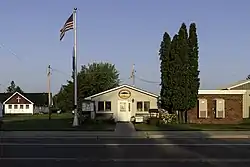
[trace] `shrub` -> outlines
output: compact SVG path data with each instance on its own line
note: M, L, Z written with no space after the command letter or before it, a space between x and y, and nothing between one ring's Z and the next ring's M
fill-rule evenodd
M161 116L161 122L160 120L161 124L172 124L177 123L177 119L176 114L162 113Z

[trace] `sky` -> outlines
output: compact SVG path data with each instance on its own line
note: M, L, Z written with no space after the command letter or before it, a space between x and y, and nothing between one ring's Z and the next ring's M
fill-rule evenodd
M133 64L135 63L136 75L140 80L136 78L135 86L156 93L160 90L159 84L160 80L159 59L158 53L163 34L167 32L172 36L176 33L183 22L188 26L192 22L196 22L199 41L199 64L201 83L200 89L215 89L246 78L249 73L250 49L250 1L220 0L201 1L197 0L103 0L72 0L68 1L56 0L24 0L20 1L14 0L1 0L0 11L1 28L0 35L0 92L4 91L13 79L25 92L47 92L47 67L50 63L52 68L51 87L53 93L58 92L62 84L71 78L72 64L73 31L68 31L62 41L59 40L59 31L72 12L74 7L78 7L77 18L77 47L78 67L94 62L109 62L114 64L120 73L120 77L126 84L133 84L129 78ZM153 82L146 82L141 79Z

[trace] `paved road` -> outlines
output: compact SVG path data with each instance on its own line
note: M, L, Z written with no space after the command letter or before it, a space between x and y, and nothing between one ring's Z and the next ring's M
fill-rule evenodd
M248 167L250 166L250 139L175 139L174 138L168 139L118 139L112 138L108 139L58 138L5 138L0 140L0 167L17 167L21 166L30 167L51 167L65 167L96 166L119 166L124 167L128 166L145 167L158 165L158 167L170 165L174 167L191 166L214 167L216 166L221 167L229 167L233 166Z

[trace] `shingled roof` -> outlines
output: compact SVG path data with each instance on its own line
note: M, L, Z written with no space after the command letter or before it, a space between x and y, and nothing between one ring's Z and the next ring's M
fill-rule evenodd
M22 93L23 97L24 96L34 103L35 105L40 106L48 105L48 93ZM0 103L2 103L8 99L12 94L13 96L13 93L0 93Z
M250 80L248 80L244 79L246 80L241 80L234 83L226 86L224 87L218 88L221 89L232 89L239 86L250 83Z

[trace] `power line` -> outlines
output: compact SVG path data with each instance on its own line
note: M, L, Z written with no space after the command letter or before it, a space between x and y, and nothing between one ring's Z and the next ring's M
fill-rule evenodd
M8 48L2 43L0 43L0 48L5 48L13 55L20 61L21 61L20 57L16 54L9 48Z
M148 83L155 84L160 84L160 82L152 81L148 81L150 80L143 79L139 77L136 76L134 77L141 81Z

